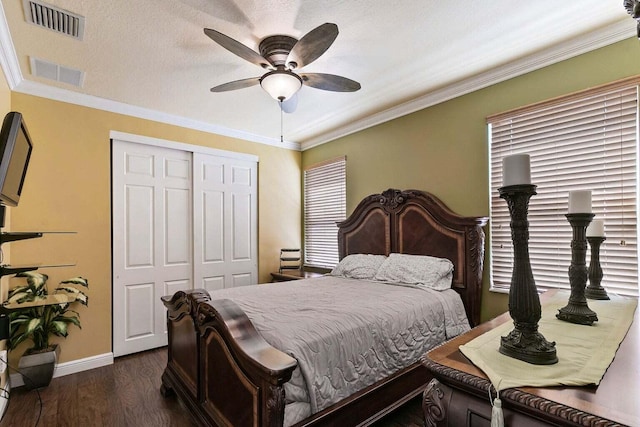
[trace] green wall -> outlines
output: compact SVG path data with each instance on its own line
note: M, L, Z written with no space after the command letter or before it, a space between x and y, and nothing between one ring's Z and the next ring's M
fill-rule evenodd
M640 41L632 38L489 87L307 150L302 153L302 167L342 155L347 155L347 214L351 213L362 197L390 188L427 190L433 193L459 214L473 216L489 216L488 147L486 117L490 115L635 75L640 74ZM482 319L487 320L507 310L507 295L489 291L488 264L489 249L487 245L483 290Z

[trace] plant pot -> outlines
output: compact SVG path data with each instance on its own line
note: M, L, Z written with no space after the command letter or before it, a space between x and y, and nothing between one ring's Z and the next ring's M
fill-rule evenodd
M34 353L29 350L19 359L19 372L22 376L26 388L30 390L48 386L53 376L60 350L59 346L56 343L51 351L40 352Z

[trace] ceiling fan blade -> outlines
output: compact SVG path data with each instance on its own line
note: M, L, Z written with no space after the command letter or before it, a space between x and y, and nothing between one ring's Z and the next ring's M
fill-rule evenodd
M205 28L204 33L214 41L226 49L240 57L252 63L265 68L271 67L270 66L269 62L256 52L245 45L213 29Z
M279 102L280 107L284 113L292 113L296 110L298 103L298 97L297 93L291 97L285 100L286 101Z
M329 48L336 38L338 34L338 28L336 24L330 23L325 23L312 30L301 38L293 47L287 58L287 64L294 62L296 68L301 68L309 64L317 59Z
M361 87L360 83L350 79L341 76L321 73L308 73L299 75L303 80L304 85L323 90L341 92L353 92L359 90Z
M255 77L253 78L244 79L230 82L216 86L210 89L212 93L213 92L222 92L235 90L250 87L256 85L260 83L260 77Z

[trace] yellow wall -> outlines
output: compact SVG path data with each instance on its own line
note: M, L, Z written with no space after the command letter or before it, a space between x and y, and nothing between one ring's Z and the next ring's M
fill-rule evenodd
M21 264L35 262L49 263L76 262L74 267L40 269L50 276L50 291L60 280L79 275L89 278L89 307L80 307L82 330L73 327L62 348L61 358L63 362L111 352L111 257L110 148L109 134L111 130L249 154L258 155L259 215L259 280L264 283L270 280L269 272L278 270L279 248L300 245L301 188L300 183L300 152L225 137L13 92L11 109L22 112L34 143L34 149L19 206L12 209L12 230L77 231L75 235L47 235L39 239L12 243L12 261ZM22 351L15 351L11 358L17 358Z
M390 188L427 190L435 194L455 211L463 215L489 216L488 149L486 119L489 115L609 82L640 73L640 41L632 38L472 93L305 151L302 155L303 167L324 160L343 155L347 155L347 213L351 212L364 196ZM488 265L488 249L485 264L482 316L484 321L507 310L507 295L489 292Z
M0 68L0 120L4 119L5 114L11 111L11 92L5 77L4 73ZM8 290L8 280L6 277L1 279L0 288L0 300L4 300L6 298L6 294ZM2 247L3 255L3 263L7 263L9 258L9 247ZM5 226L10 226L10 218L6 217L5 220ZM0 345L0 349L5 348Z

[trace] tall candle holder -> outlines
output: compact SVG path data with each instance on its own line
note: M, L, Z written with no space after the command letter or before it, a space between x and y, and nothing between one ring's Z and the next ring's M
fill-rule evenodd
M586 253L587 248L586 233L586 229L595 215L591 213L571 213L566 216L573 229L573 237L571 243L571 264L569 268L569 277L571 292L567 306L560 309L556 316L558 319L578 324L591 325L598 320L597 314L588 307L587 301L585 295L585 288L587 280Z
M513 320L514 328L507 336L501 337L500 353L535 365L550 365L558 362L556 353L555 342L548 342L542 334L538 332L538 322L541 317L541 306L530 263L528 244L529 235L528 228L529 224L527 219L529 199L537 193L535 185L527 184L499 187L500 197L507 201L511 219L510 223L514 252L514 264L509 295L509 312Z
M585 291L585 297L589 299L602 300L609 300L610 298L604 288L600 284L603 277L603 272L601 268L599 255L600 253L600 245L607 239L602 236L587 236L587 240L591 248L591 257L588 272L589 284Z

